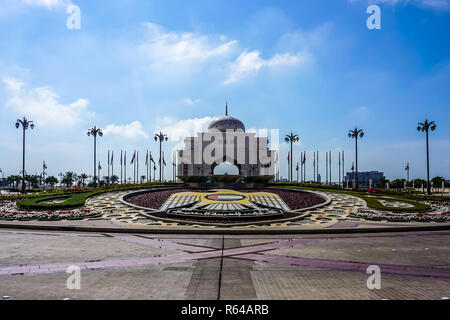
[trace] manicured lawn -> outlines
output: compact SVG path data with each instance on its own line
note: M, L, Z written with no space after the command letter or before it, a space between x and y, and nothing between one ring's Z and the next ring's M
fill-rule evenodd
M409 197L399 195L387 194L370 194L365 192L353 191L342 190L336 189L329 189L322 187L308 187L292 185L282 185L278 186L273 184L271 187L282 188L289 188L309 190L322 191L327 191L332 192L352 195L358 197L362 199L366 202L368 207L379 210L385 210L399 212L424 211L430 210L431 208L429 205L413 200ZM407 203L413 206L408 208L384 206L379 200L396 200ZM435 200L425 198L420 198L420 200Z
M65 192L58 192L54 194L48 194L44 193L39 195L31 196L17 202L17 206L22 209L37 210L57 210L72 209L78 207L83 206L88 198L97 195L104 193L130 190L145 189L172 187L179 187L175 184L153 184L151 185L143 185L121 186L116 187L77 191L72 190ZM58 199L65 199L65 201L57 203L48 203Z

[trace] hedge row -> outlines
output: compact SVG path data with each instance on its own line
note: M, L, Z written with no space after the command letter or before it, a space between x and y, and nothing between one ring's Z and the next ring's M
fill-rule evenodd
M322 187L323 188L318 188L302 186L294 185L275 185L271 187L289 188L300 189L305 189L326 191L335 192L339 193L352 195L358 197L362 199L366 202L368 207L379 210L398 212L426 211L432 209L429 205L411 200L404 197L396 195L389 198L385 196L379 195L371 195L370 197L365 193L353 191L340 190ZM392 199L401 201L409 204L413 206L408 208L400 207L395 207L385 206L378 200L394 200Z
M17 206L22 209L31 210L58 210L73 209L84 205L87 199L90 197L104 193L111 192L132 190L157 188L168 187L175 187L179 186L175 184L169 185L159 184L155 184L150 186L136 185L123 188L111 188L97 189L89 191L77 192L71 192L48 195L43 195L24 199L17 202ZM44 203L55 199L67 199L63 202L59 203Z

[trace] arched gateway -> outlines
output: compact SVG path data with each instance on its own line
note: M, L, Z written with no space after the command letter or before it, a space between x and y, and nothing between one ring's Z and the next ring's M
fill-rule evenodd
M186 137L184 140L185 145L184 149L177 152L178 160L178 175L186 177L193 176L210 176L214 174L214 169L223 163L227 162L236 166L239 170L239 175L244 176L275 176L275 167L276 151L268 149L269 141L267 137L256 137L256 133L246 133L244 124L238 119L228 115L228 105L226 105L225 115L214 119L209 125L207 132L199 132L196 137Z

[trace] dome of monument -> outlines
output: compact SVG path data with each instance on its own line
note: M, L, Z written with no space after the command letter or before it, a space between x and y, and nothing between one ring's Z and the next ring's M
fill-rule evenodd
M228 114L228 107L226 104L226 114L227 115L216 118L210 123L208 127L208 131L212 131L217 130L222 132L226 132L227 130L240 131L245 132L245 127L243 123L238 119L230 116Z

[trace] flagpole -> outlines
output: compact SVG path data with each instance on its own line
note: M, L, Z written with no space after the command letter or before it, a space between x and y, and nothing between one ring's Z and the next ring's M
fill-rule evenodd
M304 151L304 169L303 167L304 173L303 172L304 179L304 183L306 183L306 151Z
M127 167L126 156L126 151L125 149L124 156L124 176L125 184L127 184L127 179L126 175L127 177L126 171Z
M330 182L330 186L332 183L332 152L330 149L329 154L329 168Z
M291 182L290 166L290 152L288 152L288 160L287 158L288 162L288 181Z
M344 189L345 171L345 163L344 150L342 150L342 189Z
M137 183L140 184L139 168L139 151L137 151L137 165L136 163L137 167L137 174L136 172L137 178Z
M151 151L148 153L150 154L149 158L149 162L151 163L153 162L152 159L153 159L152 156ZM150 163L150 182L152 182L152 177L151 170L152 168Z
M108 187L110 184L110 150L108 150Z
M341 184L341 153L340 151L338 156L339 160L339 171L338 169L339 175L339 179L338 184L339 182L339 188Z
M123 179L122 181L123 175L123 150L121 150L120 171L120 184L123 184Z
M319 151L317 151L317 173L316 171L317 176L317 180L318 182L319 168Z
M316 180L316 153L314 150L313 155L313 181L315 184Z
M114 176L114 151L112 151L111 164L111 176Z

